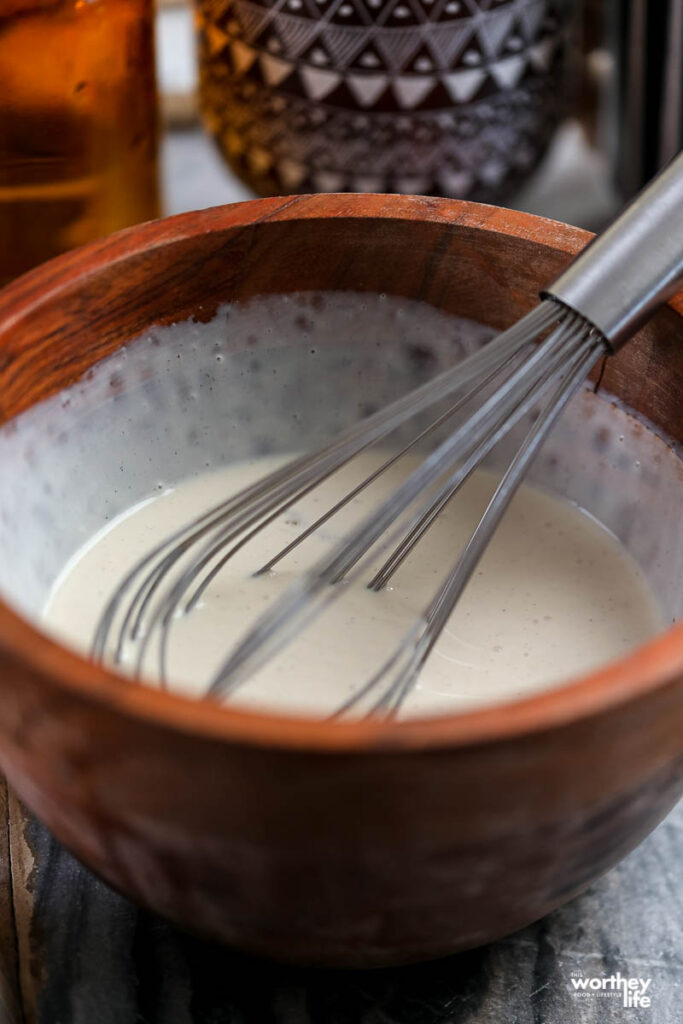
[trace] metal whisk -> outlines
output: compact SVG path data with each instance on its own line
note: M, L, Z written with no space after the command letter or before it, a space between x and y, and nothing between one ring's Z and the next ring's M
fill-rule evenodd
M541 297L541 303L523 319L461 363L345 431L323 449L298 458L192 521L154 548L127 573L113 593L99 621L93 647L94 658L121 662L125 648L134 645L138 674L151 644L157 645L160 677L166 680L169 634L178 615L191 613L209 584L239 550L276 518L354 457L417 415L448 399L447 409L259 570L266 572L358 494L406 452L454 418L469 402L482 400L475 412L453 429L395 491L310 570L295 581L233 649L208 685L207 697L224 698L242 684L344 589L334 585L362 574L379 547L389 553L367 584L372 590L382 589L450 500L495 446L533 409L542 408L499 483L470 540L427 607L379 669L335 713L341 714L361 705L372 713L395 714L406 698L532 461L566 404L599 359L615 352L676 289L683 278L683 157L682 153L600 238L594 241Z

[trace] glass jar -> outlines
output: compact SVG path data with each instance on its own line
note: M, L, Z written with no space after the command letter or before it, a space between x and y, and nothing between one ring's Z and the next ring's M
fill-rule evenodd
M567 104L566 70L577 0L195 0L199 33L201 101L204 120L234 171L259 194L330 191L427 193L498 203L526 180L539 161Z
M0 285L51 256L125 226L159 215L156 146L157 133L152 0L2 0L0 7Z

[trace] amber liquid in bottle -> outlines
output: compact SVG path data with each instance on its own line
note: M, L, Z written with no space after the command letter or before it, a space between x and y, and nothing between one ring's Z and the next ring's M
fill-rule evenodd
M0 285L52 256L118 229L159 215L156 149L156 95L155 91L152 0L0 0Z

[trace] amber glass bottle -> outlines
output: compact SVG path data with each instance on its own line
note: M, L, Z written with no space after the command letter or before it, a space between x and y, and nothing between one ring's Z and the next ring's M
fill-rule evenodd
M157 216L156 108L152 0L0 0L0 284L54 255L125 226Z

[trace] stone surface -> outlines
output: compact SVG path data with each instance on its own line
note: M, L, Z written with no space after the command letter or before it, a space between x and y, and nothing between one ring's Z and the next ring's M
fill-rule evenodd
M683 1021L683 865L680 854L683 831L683 803L636 851L576 900L519 933L481 949L413 967L369 972L310 971L285 967L217 947L182 932L124 900L87 872L31 818L23 826L15 804L10 833L20 975L25 1024L496 1024L625 1024L632 1021L678 1024ZM651 1008L625 1008L621 994L577 996L572 993L572 977L599 978L616 974L650 981ZM33 913L26 917L20 898L27 888L32 892ZM1 1011L0 1020L12 1024L22 1018Z

